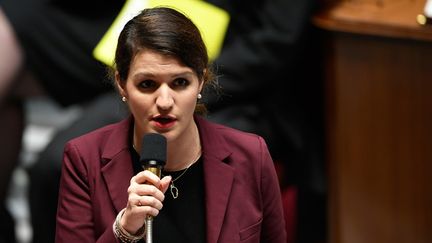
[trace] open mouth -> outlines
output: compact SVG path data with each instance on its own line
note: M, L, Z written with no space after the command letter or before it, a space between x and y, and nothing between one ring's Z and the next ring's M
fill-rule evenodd
M163 116L157 116L159 117L154 117L153 120L154 121L156 126L160 128L168 128L174 125L176 120L177 119L171 118L173 117Z
M155 118L154 120L159 123L162 124L167 124L173 121L174 121L174 119L167 117L157 117L159 118Z

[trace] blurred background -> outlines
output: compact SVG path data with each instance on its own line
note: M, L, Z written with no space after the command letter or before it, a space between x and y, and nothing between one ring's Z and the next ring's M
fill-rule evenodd
M83 109L79 106L73 106L66 108L60 106L50 99L46 97L30 98L25 104L25 108L27 123L23 138L23 148L20 154L20 165L14 170L8 196L6 203L8 209L14 218L16 227L15 230L17 243L27 243L32 242L33 234L33 228L30 218L31 214L28 196L30 179L28 173L28 169L32 167L37 161L39 155L46 147L55 134L55 133L71 124L79 117ZM40 195L41 198L48 195Z
M326 156L328 185L327 230L329 243L363 243L412 242L421 243L432 242L432 211L430 206L432 202L432 191L427 182L432 174L432 136L432 100L429 92L432 88L431 76L432 70L429 59L432 55L432 27L423 21L427 1L413 0L347 0L343 1L328 1L324 8L314 15L313 21L322 31L321 43L323 48L325 108Z

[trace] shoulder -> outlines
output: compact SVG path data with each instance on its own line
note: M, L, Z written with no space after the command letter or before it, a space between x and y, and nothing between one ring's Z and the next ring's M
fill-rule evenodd
M65 147L65 151L72 148L79 148L81 152L89 151L93 151L97 150L101 153L106 147L117 147L119 148L123 146L127 145L128 132L130 125L130 119L125 119L119 122L111 124L105 126L82 135L72 139L67 142Z
M232 143L239 144L247 146L256 146L262 144L260 143L265 143L264 139L260 135L253 133L243 131L217 123L210 121L202 117L198 117L200 118L196 118L197 123L204 135L213 137L218 136L222 136L227 143Z
M62 164L63 170L73 174L74 173L85 180L89 177L100 177L99 173L102 167L106 165L111 159L125 151L128 151L128 140L129 118L118 123L111 124L72 139L67 142L64 148Z
M106 139L105 138L109 137L112 132L118 127L117 123L113 124L110 124L87 133L74 138L68 141L68 144L81 144L92 143L98 141L103 141Z
M254 158L253 160L260 159L264 155L269 153L267 145L264 139L260 135L243 131L210 121L204 118L200 117L196 119L204 145L210 153L218 157L222 154L231 154L231 157Z

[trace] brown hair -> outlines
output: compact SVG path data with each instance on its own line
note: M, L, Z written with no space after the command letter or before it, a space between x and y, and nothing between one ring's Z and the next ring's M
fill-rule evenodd
M139 14L127 22L120 34L115 55L115 60L114 69L118 72L121 83L124 83L128 77L130 65L135 55L140 51L145 49L149 49L165 55L176 57L187 66L194 70L200 80L203 80L203 90L209 86L216 86L216 82L212 70L209 65L209 60L206 47L202 39L200 32L190 19L183 14L171 8L163 7L156 7L142 10ZM195 112L201 114L206 114L206 109L204 104L198 102Z

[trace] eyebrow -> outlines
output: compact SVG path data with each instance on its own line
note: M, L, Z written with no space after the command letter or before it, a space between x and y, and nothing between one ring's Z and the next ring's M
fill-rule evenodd
M153 78L159 75L152 72L142 71L143 72L139 72L133 75L134 78L148 77ZM168 74L170 78L182 77L186 76L187 77L192 77L194 74L194 72L190 71L185 71L183 72L171 74Z
M186 71L184 72L178 73L174 75L170 76L172 77L187 76L193 76L194 74L195 73L190 71Z

